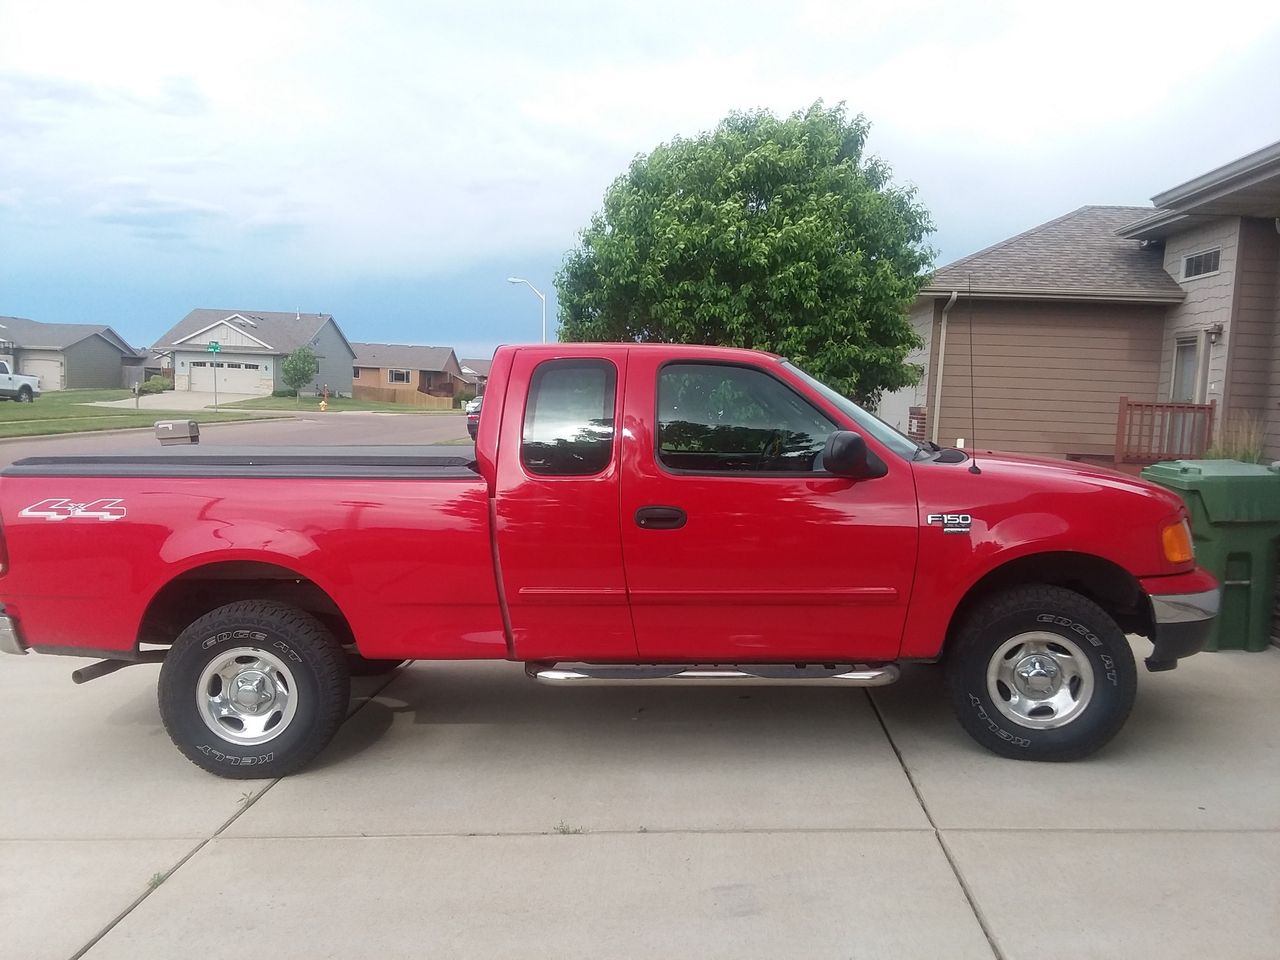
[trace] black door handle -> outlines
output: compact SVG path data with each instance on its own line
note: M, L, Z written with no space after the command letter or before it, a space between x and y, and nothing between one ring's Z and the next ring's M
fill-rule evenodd
M647 506L637 509L635 516L636 525L644 529L662 530L679 529L687 523L687 515L682 509L668 506Z

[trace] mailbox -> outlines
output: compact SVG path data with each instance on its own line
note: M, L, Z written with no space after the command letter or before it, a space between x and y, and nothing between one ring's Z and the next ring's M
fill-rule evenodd
M162 445L186 445L199 443L199 426L196 420L162 420L155 423L155 435Z

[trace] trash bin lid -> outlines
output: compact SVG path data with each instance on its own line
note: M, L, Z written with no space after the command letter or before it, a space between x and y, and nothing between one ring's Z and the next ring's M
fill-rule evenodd
M1245 463L1233 460L1180 460L1158 463L1143 469L1142 478L1176 491L1198 491L1210 523L1280 522L1280 463L1268 465Z

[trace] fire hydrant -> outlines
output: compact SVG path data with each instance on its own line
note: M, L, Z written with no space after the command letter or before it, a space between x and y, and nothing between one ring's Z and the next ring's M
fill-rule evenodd
M321 412L327 411L328 407L327 399L328 389L326 384L324 388L322 399L319 405L319 408Z

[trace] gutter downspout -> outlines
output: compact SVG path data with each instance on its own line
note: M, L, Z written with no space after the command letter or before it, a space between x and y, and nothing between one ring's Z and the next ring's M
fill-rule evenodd
M931 420L930 440L937 444L938 436L940 411L941 405L947 328L949 312L958 300L958 291L953 290L948 301L942 310L941 325L936 373L936 380L934 402Z

